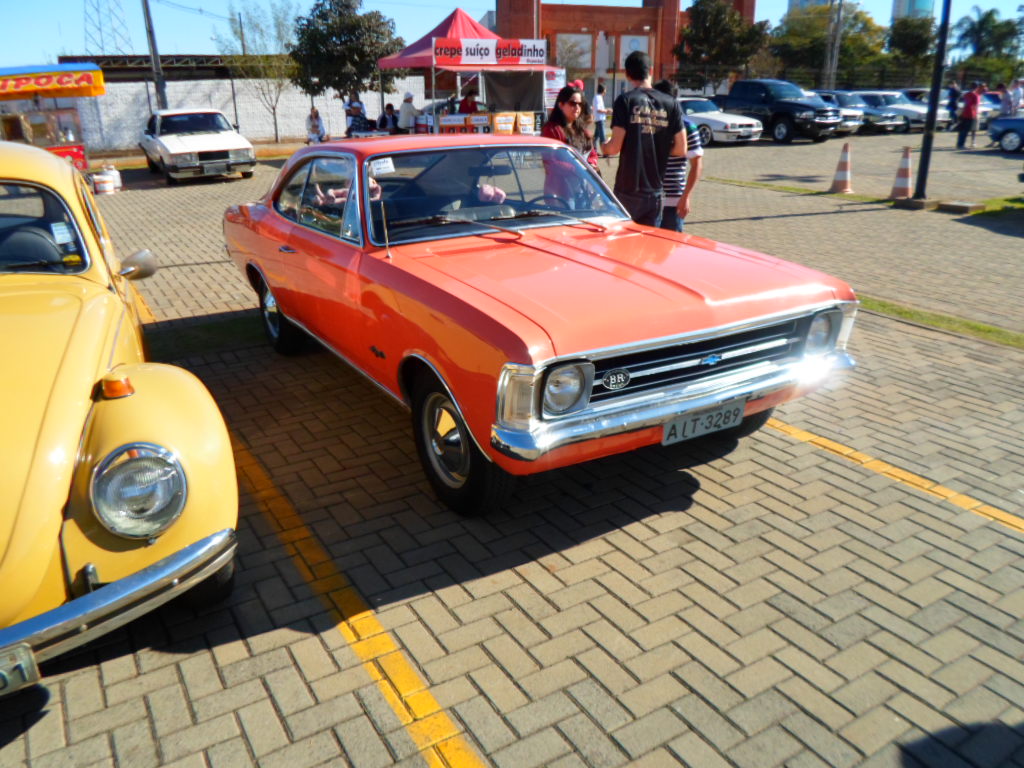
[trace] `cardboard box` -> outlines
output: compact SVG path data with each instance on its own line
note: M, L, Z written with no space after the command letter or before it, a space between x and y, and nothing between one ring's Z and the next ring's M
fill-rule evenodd
M492 115L492 132L496 134L501 134L506 135L515 133L516 125L517 113L496 113Z
M516 129L519 134L536 135L535 120L534 112L519 112L517 118L517 125Z
M467 122L470 132L479 133L491 133L491 115L487 113L476 113L468 116Z
M467 130L467 124L466 115L459 114L453 115L443 115L439 116L439 132L443 134L460 133L465 133Z

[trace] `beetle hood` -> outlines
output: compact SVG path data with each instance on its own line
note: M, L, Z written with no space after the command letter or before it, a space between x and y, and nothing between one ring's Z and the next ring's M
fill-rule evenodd
M523 239L501 243L499 237L483 236L474 240L488 240L486 246L469 247L467 238L432 243L425 258L426 265L471 286L529 317L547 332L559 356L680 334L691 330L716 327L838 299L853 299L853 293L845 283L812 269L737 247L693 236L675 234L627 224L607 233L581 227L550 227L523 231Z
M10 621L33 595L58 543L63 508L67 499L83 429L92 404L92 391L102 368L109 363L111 338L119 323L110 323L110 314L119 310L120 303L111 292L85 280L35 275L11 275L0 277L0 359L4 363L0 382L0 466L0 584L5 585L0 597L0 628Z

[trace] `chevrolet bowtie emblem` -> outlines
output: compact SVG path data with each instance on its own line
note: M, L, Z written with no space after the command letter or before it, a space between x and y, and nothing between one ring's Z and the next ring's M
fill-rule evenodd
M715 354L711 354L701 359L700 362L701 365L709 365L707 366L715 365L723 359L722 356Z

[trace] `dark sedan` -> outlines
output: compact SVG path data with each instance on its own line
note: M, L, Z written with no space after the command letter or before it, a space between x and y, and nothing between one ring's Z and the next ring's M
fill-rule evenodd
M998 143L1003 152L1019 152L1022 148L1022 137L1024 137L1024 116L1004 116L994 119L989 123L988 132L992 141Z

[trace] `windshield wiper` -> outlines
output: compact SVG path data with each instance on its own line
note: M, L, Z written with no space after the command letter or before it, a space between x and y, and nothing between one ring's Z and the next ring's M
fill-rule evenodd
M603 232L609 230L607 226L598 222L575 216L567 212L551 210L531 209L516 214L512 216L502 217L495 217L491 220L510 220L543 216L552 216L570 219L580 224L598 227Z
M49 267L63 267L63 263L44 260L33 260L35 261L11 262L0 262L0 272L7 268L40 267L44 266Z
M477 225L514 235L520 239L523 237L522 233L516 230L490 223L489 221L470 219L465 219L454 217L444 214L435 215L418 219L406 220L395 222L389 222L391 228L395 228L411 226L442 224L456 224Z

